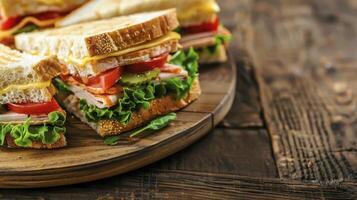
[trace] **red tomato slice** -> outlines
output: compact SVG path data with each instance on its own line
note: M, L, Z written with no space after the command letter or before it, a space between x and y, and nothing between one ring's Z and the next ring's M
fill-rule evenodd
M101 74L94 77L90 77L85 84L91 87L97 88L101 88L105 90L109 89L116 84L117 81L121 78L122 72L122 67L116 67L116 68L106 71Z
M156 68L160 68L164 66L167 61L168 55L169 54L165 54L158 57L154 58L149 61L138 63L126 66L125 65L125 70L130 73L141 73L152 70Z
M11 17L5 20L2 20L0 26L1 30L8 30L14 27L15 26L21 21L22 17Z
M9 37L1 38L0 41L0 43L6 45L7 46L11 46L15 44L15 38L11 36Z
M206 32L210 32L217 31L220 23L219 17L215 17L217 18L213 21L211 22L206 22L199 25L195 25L186 27L183 28L183 32L186 33L190 34Z
M8 30L12 28L18 24L24 17L25 16L21 16L17 17L11 17L5 20L2 20L0 24L0 29L3 30ZM34 17L40 20L42 20L55 19L60 17L63 15L59 12L53 11L48 11L50 12L46 12L38 14L32 15Z
M9 110L17 113L24 114L32 115L47 114L53 111L55 111L61 109L60 107L54 98L49 102L41 103L33 103L15 104L11 104L11 103L7 105Z

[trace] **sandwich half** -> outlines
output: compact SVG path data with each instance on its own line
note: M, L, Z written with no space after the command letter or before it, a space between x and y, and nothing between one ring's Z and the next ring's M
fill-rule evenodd
M48 149L63 147L66 145L65 130L64 124L66 120L66 114L53 97L56 91L51 82L53 78L63 72L62 68L57 59L52 57L36 56L12 50L4 45L0 45L0 142L0 146L27 148Z
M199 53L200 63L207 63L224 62L227 60L226 47L231 37L230 32L220 24L218 14L220 10L219 6L215 0L146 0L93 0L73 12L69 15L57 22L56 26L66 26L82 22L109 18L117 16L128 15L136 13L152 11L172 8L176 8L180 26L176 31L180 32L183 36L181 42L180 42L185 50L187 50L192 47Z
M175 9L138 14L91 22L40 32L17 35L15 39L17 48L25 51L43 55L56 55L63 64L67 66L67 73L62 75L57 81L58 86L70 94L65 98L64 104L68 110L97 131L100 136L106 136L115 135L141 127L155 118L180 109L197 99L200 94L200 89L198 77L198 56L192 49L187 52L179 51L180 47L179 43L180 35L172 31L179 27Z
M58 20L66 15L71 11L87 1L88 0L0 0L0 12L1 16L0 25L0 43L8 45L13 45L13 35L15 35L24 32L30 32L35 30L44 28L49 27L53 27Z

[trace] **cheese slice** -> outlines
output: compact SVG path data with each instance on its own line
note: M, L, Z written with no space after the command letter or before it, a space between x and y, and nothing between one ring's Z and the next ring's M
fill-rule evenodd
M30 23L32 23L40 27L45 27L50 26L54 24L56 24L54 23L60 19L39 20L34 17L26 17L18 24L14 27L8 30L4 31L0 31L0 38L3 38L11 36L17 31L25 26Z
M78 67L82 68L88 63L94 61L100 60L111 57L115 57L127 54L133 52L154 47L166 42L173 40L178 40L182 37L177 33L175 32L171 32L164 36L143 44L119 51L112 53L104 55L90 57L86 57L82 59L77 59L71 56L67 59L62 59L67 62L76 64Z
M180 11L178 14L178 18L180 22L183 21L190 21L196 18L201 15L204 15L218 13L220 10L219 6L216 2L212 0L209 0L204 3L193 5L192 5L184 10L180 10Z
M10 85L2 89L0 89L0 95L1 95L8 92L12 90L24 90L33 88L36 89L43 89L51 86L51 81L47 81L45 82L39 82L35 83L23 84L24 85L18 84Z
M36 0L37 2L42 3L49 5L56 5L65 3L65 1L63 0Z

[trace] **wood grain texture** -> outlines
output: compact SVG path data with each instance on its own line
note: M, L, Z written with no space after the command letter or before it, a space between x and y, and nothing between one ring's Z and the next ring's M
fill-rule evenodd
M198 100L188 107L177 113L179 118L168 127L151 135L142 138L136 142L123 144L116 146L108 146L103 143L103 139L98 136L94 131L73 117L69 119L68 127L68 147L63 149L50 151L42 151L11 149L0 149L0 187L9 188L36 187L44 187L77 183L100 179L134 170L161 159L178 151L191 144L206 134L224 117L231 107L234 98L236 78L235 65L227 62L226 64L214 66L201 72L202 96L205 99ZM215 76L209 75L215 72Z
M272 155L273 153L270 144L270 139L268 133L263 129L258 129L254 130L248 129L238 129L216 128L198 142L182 151L174 155L156 163L151 166L150 170L172 170L191 171L212 173L221 174L232 174L241 176L265 178L273 178L277 177L275 162Z
M211 190L201 197L206 198L220 197L217 191L213 189L217 183L209 177L219 175L223 175L232 178L220 179L228 182L229 186L233 177L241 177L272 178L276 177L276 170L269 142L269 136L265 130L245 130L227 129L219 128L208 134L194 144L171 156L138 170L125 174L97 181L75 185L52 188L31 189L31 190L26 189L0 190L0 199L66 199L70 198L78 200L83 199L160 199L164 198L171 199L181 199L188 196L189 193L196 190L195 187L188 188L193 182L186 185L178 192L162 185L157 181L156 177L162 177L168 174L167 178L174 179L173 185L177 184L180 187L187 182L183 180L195 180L202 183L200 191ZM237 194L231 194L232 197L240 198L239 193L247 195L250 194L244 192L244 188L236 186ZM178 174L187 173L184 178L177 178ZM250 148L252 143L255 143L254 149ZM230 189L226 188L223 193L227 193ZM255 181L250 187L256 183L261 184Z
M283 200L320 199L353 200L357 198L357 185L353 183L349 182L344 183L335 187L322 186L318 184L307 183L303 183L295 181L283 181L278 179L264 178L266 179L248 177L229 174L206 173L189 171L156 170L148 171L144 171L140 170L117 178L111 178L105 181L97 181L91 184L83 184L72 187L71 186L55 188L48 188L45 192L41 189L21 190L22 191L8 190L0 193L0 199L51 199L55 200L70 199L74 199L78 200L85 199L168 199L239 199Z
M352 1L344 1L328 0L323 3L319 1L276 1L255 1L247 8L241 28L241 33L245 39L244 49L249 52L250 60L254 65L260 91L260 95L266 122L272 138L273 146L280 177L290 179L317 182L334 185L347 180L356 181L356 163L357 157L356 144L357 140L356 127L356 96L352 78L348 79L342 75L345 68L338 65L344 65L347 60L351 64L357 64L355 56L357 41L355 35L357 28L357 17L355 7L349 6Z
M222 122L219 127L232 128L263 128L264 124L261 111L262 111L260 103L258 87L254 77L253 66L245 56L245 52L240 49L236 46L239 42L238 37L239 39L238 33L234 33L234 38L235 38L232 42L230 49L234 54L234 58L236 58L237 72L237 79L236 94L233 105L234 105L229 112Z

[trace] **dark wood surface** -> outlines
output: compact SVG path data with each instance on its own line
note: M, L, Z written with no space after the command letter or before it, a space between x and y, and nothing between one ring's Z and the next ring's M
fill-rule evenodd
M141 169L123 175L84 184L54 188L23 190L0 190L0 199L357 199L357 34L357 4L355 0L221 0L222 12L222 21L234 32L235 40L230 48L235 57L238 68L237 93L233 108L223 121L209 134L195 144L172 156Z

